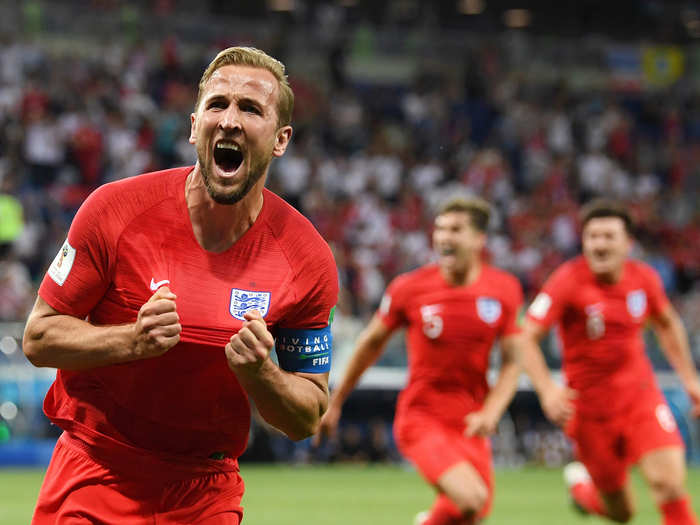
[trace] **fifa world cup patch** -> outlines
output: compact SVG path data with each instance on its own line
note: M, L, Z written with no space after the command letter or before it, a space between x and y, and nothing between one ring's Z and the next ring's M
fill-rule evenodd
M262 291L252 291L233 288L231 291L230 305L229 309L232 316L237 319L244 321L244 314L253 310L258 310L264 319L269 310L271 294L270 292Z
M391 305L392 300L391 296L385 293L382 298L380 303L379 310L382 315L387 315L389 312Z
M537 295L535 299L532 303L529 308L528 313L535 318L540 320L545 318L552 304L552 299L547 293L542 292Z
M284 370L291 372L324 373L330 371L332 347L332 337L330 325L320 329L290 329L284 328L280 329L275 342L275 346L280 366Z
M51 279L62 287L72 268L76 254L76 250L69 243L67 238L50 266L47 272Z

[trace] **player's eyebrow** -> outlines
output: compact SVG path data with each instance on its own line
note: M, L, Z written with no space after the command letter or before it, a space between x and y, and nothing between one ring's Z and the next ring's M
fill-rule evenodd
M224 101L228 102L229 98L222 93L213 93L211 94L206 96L203 100L203 105L207 105L213 102Z
M265 109L265 104L264 104L259 100L258 99L247 96L243 96L239 98L238 99L238 104L247 104L252 105L256 107L262 111Z

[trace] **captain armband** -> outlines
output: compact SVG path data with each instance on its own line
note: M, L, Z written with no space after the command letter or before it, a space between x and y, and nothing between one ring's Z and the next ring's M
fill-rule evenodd
M295 329L283 328L279 330L275 343L278 360L281 368L290 372L323 373L330 372L332 345L332 337L329 325L321 329Z

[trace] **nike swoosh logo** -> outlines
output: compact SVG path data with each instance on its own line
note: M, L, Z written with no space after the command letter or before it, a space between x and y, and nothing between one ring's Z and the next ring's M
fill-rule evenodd
M170 281L166 279L156 282L155 283L154 278L151 278L150 285L150 290L155 292L158 288L166 284L170 284Z

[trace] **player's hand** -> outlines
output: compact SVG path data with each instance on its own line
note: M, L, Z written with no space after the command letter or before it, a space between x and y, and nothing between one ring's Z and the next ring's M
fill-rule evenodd
M267 360L274 345L274 338L267 328L265 321L259 311L253 310L243 315L246 320L240 330L230 338L229 343L224 347L229 367L235 372L240 372L250 374L256 374Z
M692 405L691 412L695 418L700 418L700 379L686 386L686 390L689 396Z
M467 437L482 436L488 436L494 433L498 425L499 417L487 410L482 409L478 411L472 412L465 416L465 421L466 425L465 434Z
M342 410L341 407L336 406L336 404L331 401L326 412L322 417L317 433L312 437L312 446L319 446L324 438L334 439L336 435Z
M179 342L182 329L176 309L175 296L168 287L164 286L157 290L139 310L134 328L134 352L136 359L141 359L155 357L162 355Z
M577 396L577 392L569 388L555 385L551 387L540 396L540 400L543 411L548 419L563 428L575 413L575 407L573 401Z

